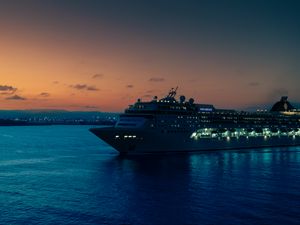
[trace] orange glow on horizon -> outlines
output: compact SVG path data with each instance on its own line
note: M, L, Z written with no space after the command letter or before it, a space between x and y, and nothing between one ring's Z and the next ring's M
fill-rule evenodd
M297 71L292 71L293 67L288 63L295 58L286 48L272 48L264 43L253 47L247 38L241 45L235 40L231 42L230 36L218 39L217 35L202 37L205 33L198 33L182 26L179 33L176 24L167 31L168 26L160 27L149 22L149 30L134 23L139 20L120 21L118 17L109 21L99 18L87 17L81 10L67 11L47 11L43 5L33 7L42 11L31 11L30 7L16 10L13 5L9 7L14 13L2 11L0 15L0 109L52 109L113 111L120 112L130 104L135 102L137 98L150 99L156 94L161 99L171 87L179 86L178 95L184 94L187 99L191 97L200 103L209 103L221 108L243 108L272 102L278 99L282 95L289 95L290 99L295 102L300 101ZM11 86L15 91L6 91L4 86Z

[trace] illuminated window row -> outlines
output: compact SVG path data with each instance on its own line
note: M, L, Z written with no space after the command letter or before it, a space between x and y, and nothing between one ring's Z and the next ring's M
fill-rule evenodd
M118 139L122 137L125 139L134 139L138 137L135 135L127 135L121 136L119 135L115 135L115 139Z
M279 136L294 136L292 137L300 136L300 132L299 129L292 130L288 131L284 131L276 130L278 131L273 131L268 128L257 129L257 130L246 129L240 128L242 129L229 129L229 130L222 128L223 129L203 128L205 129L200 129L195 132L192 133L190 137L195 139L202 138L219 138L223 137L224 138L233 137L237 138L242 137L259 137L263 136L265 139L269 137Z

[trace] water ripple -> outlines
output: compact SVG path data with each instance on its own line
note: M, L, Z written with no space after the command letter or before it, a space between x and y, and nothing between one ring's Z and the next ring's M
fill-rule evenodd
M146 224L241 224L300 224L300 147L206 152L198 154L136 157L120 157L108 146L89 133L87 126L51 126L49 127L26 127L0 128L0 188L0 224Z

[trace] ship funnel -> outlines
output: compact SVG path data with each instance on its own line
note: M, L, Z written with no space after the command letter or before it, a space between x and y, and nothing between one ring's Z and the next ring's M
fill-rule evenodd
M281 99L282 102L287 102L288 96L282 96Z
M276 102L273 106L270 111L273 112L287 112L295 110L295 107L293 105L292 106L288 100L287 102L288 97L286 96L282 96L280 101Z

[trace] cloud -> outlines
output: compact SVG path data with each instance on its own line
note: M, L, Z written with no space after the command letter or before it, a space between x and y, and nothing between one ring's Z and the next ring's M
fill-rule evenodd
M162 82L166 80L163 78L157 77L153 77L148 80L151 82Z
M18 95L14 95L10 97L5 98L7 99L5 100L25 100L27 99Z
M99 107L98 106L92 105L83 105L75 104L71 104L67 106L69 107L79 109L79 110L84 109L97 109L98 111Z
M86 90L91 91L99 91L99 89L93 86L87 86Z
M11 86L5 85L0 85L0 91L14 91L17 89Z
M97 73L99 74L95 74L91 77L94 79L102 78L104 75L105 74Z
M146 93L154 93L156 91L154 90L147 90Z
M258 86L261 84L258 82L249 82L248 85L253 87Z
M130 84L125 87L129 88L133 88L134 86Z
M99 91L99 89L97 87L84 84L77 84L75 85L69 85L69 87L79 90L95 91Z
M4 95L11 94L15 93L17 90L18 89L12 86L4 85L0 85L0 94Z
M43 92L38 95L41 97L49 97L50 95L50 94L46 92Z
M86 105L88 106L84 106L84 108L89 109L99 109L99 107L91 105Z

